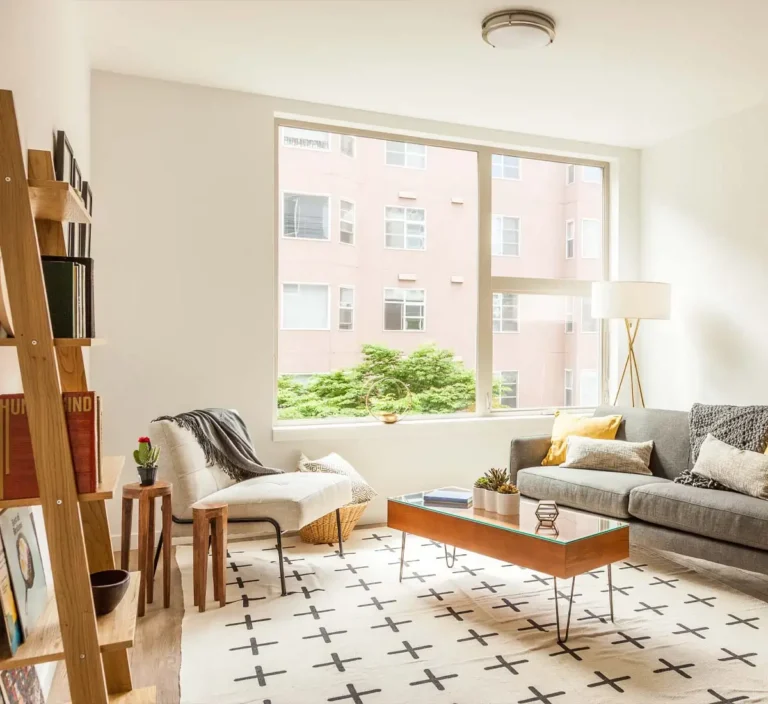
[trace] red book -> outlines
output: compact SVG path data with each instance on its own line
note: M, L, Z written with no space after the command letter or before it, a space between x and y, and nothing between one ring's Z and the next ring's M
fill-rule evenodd
M0 469L2 477L0 484L0 498L5 500L35 498L40 495L37 479L25 400L23 394L0 395ZM97 398L94 392L68 392L63 394L63 401L78 493L92 493L96 491L99 462L97 451L98 421Z

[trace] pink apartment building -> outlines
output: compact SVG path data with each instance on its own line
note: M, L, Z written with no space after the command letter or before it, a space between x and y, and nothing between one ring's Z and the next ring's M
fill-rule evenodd
M467 366L474 369L477 307L477 166L474 152L282 127L279 154L279 306L278 370L280 374L311 375L358 364L363 343L379 343L408 352L428 342L450 349ZM602 268L602 169L511 157L493 156L493 276L600 279ZM598 403L599 325L589 315L589 301L557 296L494 294L494 369L508 388L496 402L515 409Z

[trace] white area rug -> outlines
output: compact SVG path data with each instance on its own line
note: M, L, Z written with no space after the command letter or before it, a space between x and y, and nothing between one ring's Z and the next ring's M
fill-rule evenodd
M443 702L447 704L660 704L665 703L724 704L768 702L768 605L660 558L651 564L619 563L613 566L616 622L610 623L605 569L576 578L570 637L566 645L556 643L552 578L461 550L453 570L446 566L443 547L416 536L408 536L406 579L398 584L400 532L386 528L354 531L341 559L333 546L309 546L292 537L285 541L289 596L280 597L276 553L270 541L231 542L227 573L229 605L222 609L212 602L212 584L208 585L209 610L201 614L192 604L192 549L179 546L176 556L182 571L185 605L182 637L181 704L394 704ZM561 614L567 609L571 582L559 581Z

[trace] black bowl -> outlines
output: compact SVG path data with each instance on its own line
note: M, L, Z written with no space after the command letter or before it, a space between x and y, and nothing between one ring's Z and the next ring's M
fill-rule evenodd
M130 575L128 571L118 569L94 572L90 576L96 616L101 616L111 613L118 605L123 598L130 583Z

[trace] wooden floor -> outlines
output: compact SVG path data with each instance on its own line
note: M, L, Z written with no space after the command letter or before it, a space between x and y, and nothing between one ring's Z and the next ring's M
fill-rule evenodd
M146 615L139 620L135 645L132 652L132 670L134 687L157 685L157 704L180 704L179 678L181 659L181 625L184 612L181 595L181 574L175 559L175 548L171 578L172 600L171 609L162 608L162 596L147 608ZM768 577L681 556L663 553L665 557L752 596L768 602ZM61 663L58 668L48 704L64 704L69 701L65 667ZM644 559L658 553L650 549L633 547L631 553L633 559ZM156 579L162 580L160 567ZM135 552L132 556L132 565L136 560Z

